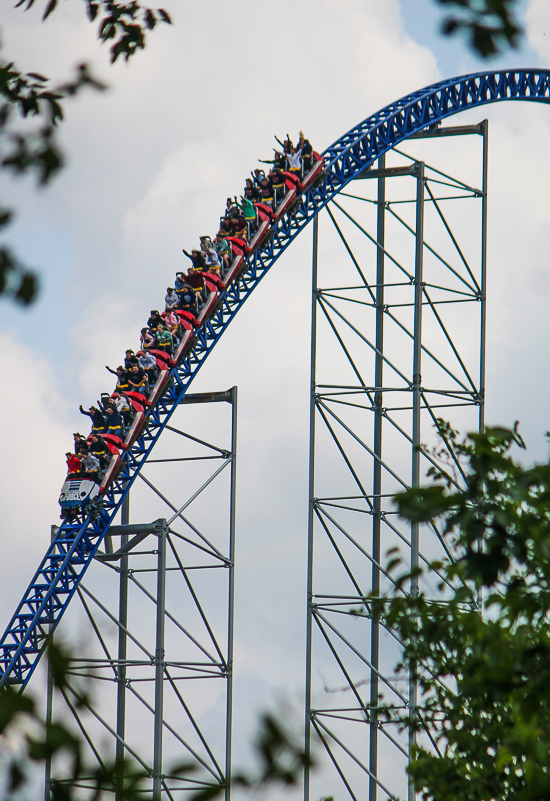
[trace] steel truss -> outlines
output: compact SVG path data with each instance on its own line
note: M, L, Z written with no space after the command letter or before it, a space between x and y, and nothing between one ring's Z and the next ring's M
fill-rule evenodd
M416 715L417 679L395 676L400 642L382 619L370 613L369 593L432 591L424 579L413 578L408 586L396 589L395 576L386 569L388 549L399 547L405 568L417 568L437 557L451 558L436 527L407 526L398 517L390 499L400 489L419 485L430 466L442 464L460 486L463 470L449 439L444 437L437 452L436 419L443 418L462 431L482 428L484 408L488 126L486 120L478 125L432 129L410 138L436 141L410 142L380 158L375 167L363 171L314 221L311 372L310 469L306 699L306 751L315 739L331 768L321 775L318 793L342 797L343 788L352 799L414 797L413 787L407 788L405 768L415 739L399 729L397 711L389 721L379 713L382 704ZM447 156L451 148L465 148L467 175L460 178L450 176L449 169L432 167L431 160ZM306 771L305 798L309 800L312 780ZM436 747L428 730L418 740ZM474 154L481 169L473 179Z
M280 218L263 244L246 258L242 271L222 292L211 309L211 314L197 330L192 349L171 372L168 388L147 412L145 429L124 456L120 471L103 496L103 511L99 519L86 519L74 524L65 522L40 563L0 640L0 689L8 683L19 685L23 691L39 663L49 637L67 610L79 584L101 545L106 530L120 510L127 493L147 461L152 450L189 386L231 321L263 277L295 239L320 211L380 157L400 143L432 128L448 117L462 111L505 100L527 101L550 104L550 71L539 69L515 69L468 75L439 82L404 97L368 117L341 137L323 153L325 172L302 193L291 213Z
M94 563L77 589L76 598L56 635L73 643L68 686L54 697L53 683L48 676L47 719L70 718L87 745L88 763L102 768L108 761L127 759L151 777L143 792L154 800L183 798L187 792L227 783L226 799L230 799L231 749L237 408L237 387L226 392L185 395L179 415L182 425L189 426L189 404L230 403L230 447L220 447L180 429L177 418L163 437L159 458L149 459L147 474L140 473L145 495L134 485L132 503L138 514L159 513L163 516L148 524L130 523L130 495L126 496L119 525L109 527L104 541L105 550L96 552ZM75 785L67 776L62 763L46 764L45 801L49 801L52 782ZM78 779L80 796L91 786L92 775ZM88 701L78 704L84 687ZM175 767L184 763L193 766L182 771ZM186 497L181 498L181 484L186 486ZM108 785L104 791L118 798Z

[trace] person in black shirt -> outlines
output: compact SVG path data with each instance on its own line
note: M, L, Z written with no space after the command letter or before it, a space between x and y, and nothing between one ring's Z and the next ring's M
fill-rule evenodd
M206 264L204 256L199 250L193 249L190 254L184 249L181 251L192 261L193 265L193 269L198 270L204 270Z
M275 169L284 170L286 163L286 158L285 154L281 153L281 152L274 149L274 158L270 160L259 160L263 163L269 164L273 164Z
M261 182L261 191L262 195L261 202L272 206L273 202L273 188L271 182L265 175Z
M286 189L285 180L279 169L273 169L270 174L270 179L273 190L274 196L274 201L277 206L280 203L286 193Z
M313 152L312 147L309 141L305 137L303 131L300 131L298 144L297 149L301 151L301 157L303 165L303 170L304 174L308 172L311 169L313 160Z
M89 446L89 452L93 454L100 462L100 469L103 470L107 467L110 457L110 453L102 437L98 435L91 435Z
M179 297L179 301L178 308L181 310L190 312L195 314L196 310L196 297L193 288L186 282L183 287L178 293Z
M261 193L257 187L253 185L252 179L248 178L245 180L244 197L252 202L258 202L261 197Z
M86 439L78 432L73 434L74 442L74 453L78 456L80 452L87 451L88 449L88 444Z
M137 363L137 358L134 353L133 349L127 349L125 353L124 364L125 370L129 370L134 363Z
M106 407L106 413L107 433L123 438L123 432L121 415L115 407L110 405Z
M92 419L92 433L103 433L107 427L106 419L100 410L95 406L91 406L86 412L80 404L79 409L82 414L88 416Z
M155 331L158 325L163 322L162 318L158 310L151 310L150 317L147 322L147 326L151 331ZM137 358L136 361L137 363Z
M116 371L106 365L106 369L111 373L117 376L116 391L122 391L128 388L127 379L127 373L125 369L121 366L117 367Z
M147 395L148 393L147 378L143 369L136 362L132 367L128 374L128 382L130 391L138 392Z

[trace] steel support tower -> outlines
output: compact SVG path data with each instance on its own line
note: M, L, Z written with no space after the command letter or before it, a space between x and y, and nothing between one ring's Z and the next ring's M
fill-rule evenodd
M153 620L142 625L138 639L148 637L145 654L129 657L137 645L124 630L124 592L117 594L127 568L129 593L136 583L130 560L149 559L146 576L157 576L164 539L171 550L168 528L187 524L179 499L174 505L147 475L158 459L157 444L169 432L193 381L213 348L258 284L311 221L314 228L314 261L308 598L307 747L313 730L334 767L335 796L345 787L353 798L404 795L400 780L411 746L393 724L380 719L380 708L386 701L415 712L416 684L392 674L400 646L382 619L371 619L367 595L393 586L384 556L390 546L400 545L410 566L445 552L438 530L403 528L389 499L397 489L417 483L430 463L444 460L460 486L461 467L447 442L433 453L435 420L441 415L463 432L483 425L487 159L487 127L438 128L445 118L504 100L550 104L550 70L516 68L445 79L400 98L361 121L328 147L287 208L268 226L264 239L247 253L236 254L224 283L211 292L192 331L185 332L182 351L166 373L144 416L138 435L115 460L102 497L101 512L64 521L35 571L0 640L0 684L26 688L56 628L86 594L83 588L98 567L118 578L116 594L103 585L95 595L109 612L109 625L115 625L115 645L100 657L118 696L107 712L117 711L111 734L121 749L122 694L127 708L136 685L167 688L149 669L159 667L157 601L169 600L172 570L188 576L206 575L199 563L167 564L165 589L148 585L143 595L153 606ZM478 137L483 137L482 175L453 178L454 168L439 168L422 141L463 143ZM109 547L112 527L129 520L125 498L132 488L132 517L146 524L148 531L120 537L145 535L146 555L127 549L123 538L115 561ZM200 544L201 529L181 541L222 568L232 564L227 546ZM146 484L162 506L154 516L138 507L135 487ZM225 678L221 666L230 664L229 655L214 650L211 681ZM83 680L100 669L87 663L75 680ZM155 693L139 705L154 715ZM191 663L187 652L174 655L174 663ZM330 794L333 780L327 775L320 793ZM144 758L152 777L155 772L154 754ZM134 678L127 671L147 668L151 673ZM165 614L164 625L184 632ZM464 211L478 204L481 214ZM170 488L179 498L182 484ZM454 163L473 164L473 156Z
M88 764L100 768L113 759L132 762L150 777L147 791L154 800L184 798L188 792L225 782L228 800L231 771L232 680L237 427L237 387L225 392L186 395L172 424L161 439L147 471L140 474L145 495L136 487L125 497L120 524L109 527L101 550L77 591L77 598L55 636L72 644L68 687L56 693L48 675L47 719L69 719L85 740ZM225 448L179 428L191 425L189 404L215 404L230 403L229 435ZM45 801L50 799L52 782L74 785L63 762L46 761ZM129 522L149 511L161 515L151 523ZM79 779L80 792L91 786L92 776ZM221 427L217 424L215 433L220 439ZM182 762L191 766L182 771Z
M321 771L319 787L311 785L308 771L305 778L305 801L320 794L358 799L414 798L414 789L406 784L406 765L416 738L399 730L397 709L414 716L418 700L416 677L395 676L400 644L383 619L372 614L368 596L394 592L419 593L418 576L405 587L395 588L396 574L386 570L389 549L398 548L406 568L414 569L437 557L451 557L436 527L405 525L397 516L391 499L395 492L421 484L429 467L443 463L460 486L462 469L448 437L437 438L440 417L462 432L482 429L484 410L488 130L486 119L478 125L430 129L380 158L375 166L361 173L314 221L313 250L307 617L306 714L306 750L323 751L332 772ZM467 155L465 176L449 170L450 154L459 148ZM397 710L389 721L378 712L386 703ZM421 741L430 743L430 731L423 732ZM431 592L421 577L423 591Z

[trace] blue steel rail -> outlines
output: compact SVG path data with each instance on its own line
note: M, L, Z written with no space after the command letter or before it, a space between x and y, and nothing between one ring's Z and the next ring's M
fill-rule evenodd
M550 70L523 69L470 75L441 82L411 94L386 107L347 132L323 153L326 169L321 178L303 194L291 213L273 226L271 235L260 249L248 256L244 271L222 294L215 312L198 331L194 348L171 373L173 379L168 389L148 413L148 422L142 434L125 455L121 471L104 496L104 508L99 518L93 521L89 518L78 524L64 522L50 546L0 641L0 688L7 682L25 687L38 663L49 636L55 629L99 547L108 528L160 435L206 358L252 291L293 240L329 201L360 173L369 168L378 157L412 135L458 112L504 100L520 100L550 103Z

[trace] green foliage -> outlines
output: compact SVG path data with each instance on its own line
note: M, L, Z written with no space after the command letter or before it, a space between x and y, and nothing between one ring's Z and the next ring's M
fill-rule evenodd
M517 46L522 30L513 15L513 10L517 5L517 0L436 0L442 5L456 7L458 13L448 15L443 24L443 32L447 35L462 31L467 35L471 49L483 58L493 56L501 52L506 48Z
M315 762L308 758L301 744L297 742L284 724L272 714L266 713L260 717L258 733L255 742L255 749L258 760L258 772L239 771L233 775L232 785L253 793L258 794L275 784L286 788L294 786L301 780L306 765L313 767ZM196 792L190 801L208 801L222 795L226 787L224 781ZM332 801L330 798L323 801Z
M64 166L63 152L57 140L57 128L64 118L64 100L76 95L85 87L103 91L107 87L94 77L86 64L78 65L74 78L57 87L52 87L47 77L34 72L24 73L16 69L13 62L0 63L0 168L9 171L15 175L34 174L40 186L45 186ZM168 14L164 9L152 9L137 2L122 3L117 0L85 0L89 21L98 23L98 38L103 43L109 43L112 63L122 56L127 61L146 45L146 35L160 23L172 23ZM7 247L0 247L0 295L11 297L23 305L31 303L37 295L38 283L35 273L20 262ZM14 217L10 209L0 209L0 229L5 228ZM59 0L46 0L43 16L44 21L55 11ZM36 0L20 0L15 5L27 10L35 5Z
M152 9L139 3L135 0L125 3L118 0L85 0L86 9L89 20L98 22L98 36L100 42L110 42L111 61L115 62L121 55L127 61L139 50L144 48L146 43L146 32L154 29L159 22L171 24L170 15L163 9ZM47 19L55 10L58 5L58 0L46 0L43 20ZM25 11L35 5L36 0L18 0L15 7L23 7Z
M452 440L456 452L464 464L465 487L462 491L445 471L432 470L433 485L399 494L396 499L400 514L409 521L425 522L439 517L450 549L456 556L456 562L431 566L452 583L452 592L441 581L437 596L372 598L373 607L400 636L404 644L403 659L397 670L415 672L421 692L420 706L401 719L402 725L421 732L426 725L432 733L440 753L425 745L421 736L409 773L425 801L536 801L550 798L550 498L550 466L544 463L524 468L511 454L512 447L525 448L517 429L494 428L458 443L456 434L440 422L441 431ZM385 714L395 719L399 711L388 707Z
M56 139L56 128L63 119L63 100L78 93L85 86L104 90L104 85L93 78L85 64L79 66L74 79L57 88L52 88L45 77L36 73L23 74L11 63L0 63L0 168L18 175L33 173L41 186L46 185L63 167L63 156ZM8 247L0 247L0 294L10 296L23 305L31 303L37 294L38 281L34 272L23 265ZM13 218L12 210L3 208L0 212L0 229L6 228ZM29 126L29 122L34 120L38 124Z
M65 778L52 780L50 790L51 801L76 801L81 797L79 787L86 785L90 792L88 798L93 801L115 794L124 801L138 801L149 791L151 775L132 760L110 761L100 758L92 762L86 760L83 737L58 720L45 721L31 695L19 693L16 687L8 685L0 694L0 734L13 741L24 738L24 752L14 752L2 766L7 776L8 794L1 801L14 801L26 787L29 765L42 763L49 759L63 757ZM297 743L282 723L270 713L261 717L255 745L258 758L258 770L254 772L240 772L233 777L234 786L256 793L274 784L286 787L295 785L301 778L305 765L310 764L301 745ZM71 671L72 653L65 647L53 642L48 646L47 655L50 675L55 691L63 697L80 717L93 708L91 697L86 686L75 686ZM212 783L209 778L199 778L196 783L201 788L190 794L190 801L209 801L222 795L226 787L225 782ZM198 766L193 762L185 761L170 767L167 774L171 777L187 777L196 771Z
M23 753L15 750L2 769L6 770L8 795L3 797L3 801L20 798L28 779L29 764L42 764L45 760L62 756L68 768L67 780L51 782L51 801L72 801L79 797L73 785L84 780L89 788L91 801L96 801L108 793L118 792L120 798L126 801L136 801L143 798L145 780L150 776L130 760L116 761L105 761L101 764L88 764L83 755L83 740L63 723L56 721L48 722L44 721L33 698L28 694L22 695L16 687L8 686L0 693L0 733L12 740L23 739L24 745ZM51 643L48 649L47 657L54 686L62 695L67 687L71 655L63 646ZM75 710L81 713L87 709L90 702L87 692L79 690L73 703ZM191 766L186 765L188 773Z

